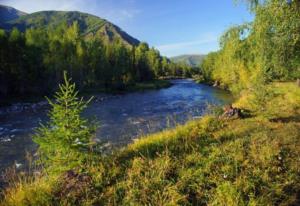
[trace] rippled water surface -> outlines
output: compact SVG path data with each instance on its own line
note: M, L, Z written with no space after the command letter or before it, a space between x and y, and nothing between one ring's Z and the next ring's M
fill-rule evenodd
M96 117L100 124L100 127L97 132L97 138L118 146L130 143L136 138L141 135L159 131L168 127L172 127L176 124L183 123L189 119L197 118L202 115L206 111L208 103L213 104L225 104L232 100L230 95L224 91L204 85L194 83L192 80L173 80L173 86L164 89L126 94L125 95L109 96L102 101L95 101L90 104L84 115L88 117ZM26 151L33 152L36 147L30 137L39 123L47 121L46 108L41 106L41 108L25 110L20 112L5 112L0 113L0 171L12 164L17 163L23 163Z

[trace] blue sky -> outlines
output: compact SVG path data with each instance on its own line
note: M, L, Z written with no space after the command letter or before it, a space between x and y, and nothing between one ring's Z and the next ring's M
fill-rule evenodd
M218 41L220 36L228 27L249 21L253 18L249 12L246 5L240 0L238 4L233 0L0 0L0 4L12 6L20 10L30 13L43 10L76 10L93 14L106 19L121 27L125 31L134 37L149 44L160 50L161 54L169 57L184 54L204 54L218 49Z

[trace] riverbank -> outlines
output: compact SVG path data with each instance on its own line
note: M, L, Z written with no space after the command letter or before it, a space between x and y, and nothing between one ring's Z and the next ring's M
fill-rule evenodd
M220 82L216 81L209 80L205 79L203 75L194 75L192 78L195 82L199 84L203 84L218 88L224 90L229 91L228 87L225 85L221 85Z
M195 120L173 129L144 137L132 144L107 156L97 158L80 168L74 168L70 171L53 175L37 174L21 179L21 183L15 180L11 182L11 188L6 191L3 205L36 205L71 204L92 205L96 204L105 205L124 205L128 204L145 205L163 205L167 204L180 205L207 205L272 205L276 204L293 205L299 204L300 172L299 163L300 150L300 90L294 83L273 83L267 87L273 95L262 108L258 107L255 97L250 93L245 93L233 105L251 111L249 118L239 119L221 119L216 116L206 116L199 120Z
M137 83L133 85L129 86L125 89L125 92L145 91L150 90L155 90L164 88L168 88L168 87L172 86L172 84L169 80L161 79L157 79L155 80L149 81Z
M171 87L172 83L168 80L164 80L158 79L156 80L148 81L134 84L127 87L121 90L111 89L102 89L104 88L96 89L86 89L80 92L79 91L79 95L87 98L94 96L94 101L100 102L105 100L111 98L115 97L117 95L121 95L134 92L146 91L150 90L154 90ZM47 101L46 101L44 96L32 96L24 97L20 97L2 98L0 101L0 116L12 113L31 112L35 112L39 110L47 108L49 106ZM51 100L51 94L50 97Z
M173 84L168 80L161 79L158 79L154 80L142 82L139 82L132 85L130 85L121 89L117 89L109 88L111 89L103 88L87 88L79 92L80 96L84 96L88 95L89 96L95 94L99 95L100 93L109 95L124 94L130 92L153 90L170 87ZM1 97L0 100L0 108L5 107L14 106L13 103L16 106L21 105L25 107L32 104L36 104L42 102L44 102L45 98L45 95L27 95L25 96L5 97Z

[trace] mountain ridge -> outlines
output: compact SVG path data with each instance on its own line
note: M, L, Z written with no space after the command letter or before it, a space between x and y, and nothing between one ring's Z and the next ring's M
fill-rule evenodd
M21 16L27 15L28 14L24 12L16 9L12 7L3 5L0 5L0 25L5 22L13 20L19 18Z
M200 54L182 54L184 55L173 56L175 57L170 57L170 60L174 62L175 63L181 63L186 64L190 66L195 67L199 66L202 62L206 55Z
M61 11L49 10L47 11L41 11L35 12L30 14L22 15L17 18L2 22L0 22L0 27L8 31L12 30L15 27L23 32L27 29L32 28L47 29L55 27L65 23L69 26L74 22L77 21L79 25L80 34L89 39L92 36L99 36L109 41L120 39L124 43L127 45L137 45L141 42L139 40L133 37L121 29L121 28L105 19L102 18L95 15L90 14L78 11Z

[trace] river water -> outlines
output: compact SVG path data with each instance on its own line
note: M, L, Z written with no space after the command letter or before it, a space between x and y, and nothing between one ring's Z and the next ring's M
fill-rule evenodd
M171 87L162 89L142 92L137 92L121 95L109 95L95 99L100 101L93 101L85 111L84 116L96 118L100 126L97 132L96 137L106 143L106 145L117 146L122 146L127 144L142 135L160 131L166 128L172 127L177 124L181 124L190 119L198 118L206 112L208 104L215 104L220 105L228 103L232 101L230 94L222 90L205 85L197 84L194 81L187 79L181 80L172 80L173 85ZM0 171L14 164L24 164L26 152L33 153L37 146L32 142L31 137L35 129L39 124L47 121L47 106L35 107L35 105L27 105L30 109L18 111L18 108L9 110L6 107L6 112L3 112L4 108L0 108Z

